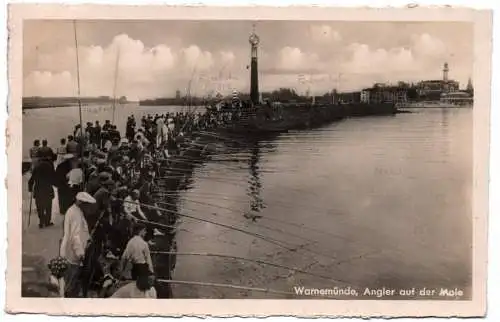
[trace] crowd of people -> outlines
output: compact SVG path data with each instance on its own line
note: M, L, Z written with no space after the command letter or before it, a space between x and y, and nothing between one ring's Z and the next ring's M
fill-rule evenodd
M133 115L128 117L124 135L108 120L102 125L98 122L87 122L85 128L78 124L70 135L60 140L60 144L55 153L48 145L47 140L35 140L30 152L32 163L28 189L35 201L41 230L52 225L52 202L55 197L54 186L57 192L59 213L64 216L64 226L59 255L67 264L63 274L58 277L63 297L88 297L92 285L98 285L102 297L157 297L153 286L155 271L151 258L150 246L154 245L154 237L172 233L163 225L154 225L162 218L162 222L175 223L175 215L158 209L152 194L159 189L155 180L168 165L173 156L177 155L182 146L188 144L185 134L213 129L229 119L224 113L215 113L209 109L204 113L169 113L143 116L138 123ZM133 281L114 292L108 291L116 288L117 282L124 279Z

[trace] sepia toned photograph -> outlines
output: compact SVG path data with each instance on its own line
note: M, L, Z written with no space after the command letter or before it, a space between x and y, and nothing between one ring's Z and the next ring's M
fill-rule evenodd
M19 7L13 46L17 46L9 80L18 83L8 108L18 127L9 126L10 142L16 150L9 154L9 199L15 193L17 205L9 207L9 232L9 254L16 257L17 268L9 258L9 274L16 274L7 286L23 301L57 298L94 300L89 306L107 308L113 299L151 299L151 308L161 299L221 299L221 310L232 310L224 300L282 300L290 306L325 301L325 307L352 301L433 304L435 308L476 307L474 314L484 315L486 247L486 180L489 101L490 15L469 10L440 20L377 17L371 10L355 19L355 9L327 20L326 15L282 16L278 19L254 17L239 9L239 15L211 18L189 11L181 18L134 14L134 9L105 7L112 17L104 19L97 6L92 10L57 9L45 18L40 13L22 18ZM239 303L259 313L256 304ZM397 17L390 9L385 17Z

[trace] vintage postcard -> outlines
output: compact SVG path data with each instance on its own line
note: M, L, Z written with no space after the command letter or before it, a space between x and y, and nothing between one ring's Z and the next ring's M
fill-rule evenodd
M7 311L60 315L257 316L482 316L486 313L487 211L492 13L463 8L364 9L324 8L218 7L13 5L9 9L9 23L8 224Z

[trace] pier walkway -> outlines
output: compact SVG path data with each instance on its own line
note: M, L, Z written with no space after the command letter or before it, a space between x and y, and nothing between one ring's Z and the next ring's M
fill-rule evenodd
M23 192L22 197L22 223L23 227L22 240L22 296L29 296L58 297L57 290L48 285L50 271L47 266L49 260L57 256L59 249L59 241L62 236L63 228L63 217L59 213L57 190L53 199L52 218L53 226L40 229L38 226L38 217L34 200L32 205L30 226L28 222L30 202L27 183L32 173L28 172L22 176L22 186Z

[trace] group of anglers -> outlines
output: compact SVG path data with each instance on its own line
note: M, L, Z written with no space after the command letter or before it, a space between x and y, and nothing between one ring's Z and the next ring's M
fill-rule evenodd
M55 196L53 187L57 188L60 214L64 216L64 227L59 256L49 264L52 274L58 281L61 297L88 297L96 290L99 297L156 297L155 269L151 257L150 247L155 245L155 237L168 238L170 245L175 244L173 226L176 219L175 211L160 211L153 196L159 189L155 180L168 166L170 161L187 142L185 135L196 131L207 131L226 122L227 117L220 113L213 113L209 110L204 113L180 113L142 117L139 129L133 115L128 118L124 137L108 119L102 127L97 121L93 124L89 122L85 128L77 124L73 133L61 141L61 145L55 154L44 139L41 147L38 139L30 151L32 159L32 173L27 186L35 201L41 229L52 225L52 201ZM175 266L175 256L169 256L167 270L171 273ZM167 287L167 297L171 296L171 289ZM168 190L177 188L166 186Z

